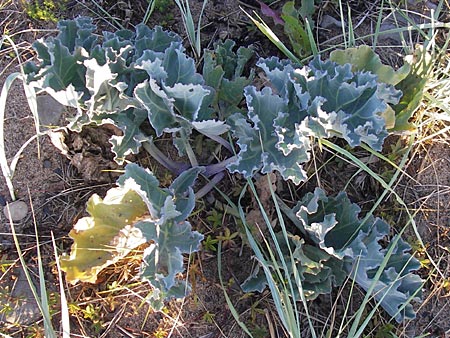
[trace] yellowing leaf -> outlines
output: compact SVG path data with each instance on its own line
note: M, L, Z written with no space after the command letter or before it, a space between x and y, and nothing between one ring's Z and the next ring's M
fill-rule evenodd
M406 62L400 69L396 70L389 66L382 64L379 56L368 46L364 45L355 48L348 48L344 50L335 50L330 55L330 60L342 65L349 63L352 65L352 71L369 71L377 75L380 82L392 85L396 85L405 78L407 77L412 67Z
M126 255L134 248L146 241L141 232L133 224L148 212L148 208L140 196L134 191L127 188L122 187L110 189L103 200L97 195L92 195L87 204L87 210L90 215L79 220L69 234L74 241L71 250L70 256L64 254L61 258L61 269L66 272L66 278L71 284L79 281L95 283L99 272L105 267L115 263Z

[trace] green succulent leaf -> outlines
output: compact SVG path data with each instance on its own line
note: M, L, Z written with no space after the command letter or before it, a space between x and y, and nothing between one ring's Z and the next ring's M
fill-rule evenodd
M204 57L203 76L207 85L215 89L215 94L213 100L213 104L219 106L224 118L228 117L230 114L241 110L238 106L243 99L243 91L245 87L251 83L254 77L254 69L251 70L249 76L243 76L244 70L254 53L252 49L240 47L234 52L235 42L231 40L225 40L224 42L220 41L214 44L214 50L205 50Z
M344 50L336 50L330 53L330 60L335 62L342 66L345 64L351 64L353 72L360 71L368 71L378 76L378 81L394 86L407 77L411 69L411 65L407 63L397 70L394 70L391 66L382 64L379 56L374 52L370 46L363 45L355 48L348 48Z
M399 322L405 319L412 319L416 316L410 303L411 299L419 299L423 282L418 275L412 273L420 268L420 263L408 252L412 249L407 243L400 239L390 241L393 248L392 254L388 255L389 246L383 247L381 243L389 234L390 226L381 219L371 216L362 221L358 216L360 209L356 204L352 204L345 193L341 191L336 197L327 197L322 189L316 188L315 192L307 194L294 209L304 231L308 234L308 238L313 241L326 253L344 262L343 270L361 286L366 291L374 285L373 296L389 314ZM376 272L385 262L386 264L379 279L375 278Z
M154 307L158 308L158 304L162 299L172 297L181 298L186 296L186 292L189 292L189 288L184 281L179 280L176 275L184 271L183 262L183 254L189 254L198 250L200 244L203 239L202 235L191 230L191 225L187 222L175 222L174 220L176 213L175 211L172 215L168 214L164 226L159 226L152 222L141 222L136 225L141 230L146 239L153 241L158 244L152 244L144 252L144 262L142 266L141 273L142 278L150 282L154 288L159 290L159 296L152 299L151 302ZM171 210L166 204L165 210Z
M294 235L289 235L288 239L290 247L292 251L292 257L288 251L288 245L282 233L277 233L277 244L284 250L283 255L284 261L289 262L295 261L295 273L298 273L302 286L303 292L307 300L313 300L322 294L329 294L333 287L342 285L348 275L343 268L344 262L323 251L317 247L306 244L304 240L298 236ZM244 292L262 292L268 284L264 271L258 266L252 273L241 285ZM287 263L287 274L294 281L294 272L291 263ZM266 261L265 264L275 272L274 264ZM299 299L298 289L294 287L294 298ZM278 259L277 265L282 266L281 259Z
M305 297L309 300L315 299L318 295L331 293L332 287L341 286L349 276L363 289L372 292L372 296L388 314L400 322L406 319L412 319L416 316L410 301L420 299L423 280L413 272L419 269L420 263L410 253L412 247L396 236L386 245L381 244L389 237L390 226L382 220L371 216L364 219L359 218L360 208L351 202L343 191L333 197L328 197L322 189L316 188L314 193L308 193L290 212L295 219L294 223L299 231L295 234L288 234L288 244L283 233L276 234L276 241L281 249L287 271L282 272L284 276L290 277L294 284L298 275ZM274 278L258 267L241 285L245 292L262 291L268 284L268 278ZM279 268L283 266L281 258L277 258L277 262L264 260L265 270L276 271L276 266ZM300 297L296 290L292 290L296 299ZM286 281L274 281L285 285ZM376 275L381 268L379 277Z
M160 307L162 300L171 297L184 297L189 289L185 283L175 276L184 271L182 254L198 251L203 235L191 230L191 225L186 220L195 206L195 197L192 187L198 175L204 169L198 168L193 168L186 171L176 178L169 188L160 188L157 180L149 171L134 164L130 164L126 167L127 172L119 179L118 183L133 181L136 190L146 203L149 209L151 217L140 221L134 226L142 232L144 238L153 243L144 251L143 264L141 270L142 278L149 281L156 290L150 300L153 307Z
M418 47L415 51L413 55L406 56L404 65L397 70L387 65L382 64L378 55L368 46L358 46L360 47L334 51L330 55L330 59L342 65L346 63L351 63L353 71L369 71L377 75L380 82L395 86L404 93L399 102L386 112L386 118L389 119L387 126L390 131L413 131L416 127L408 121L412 116L419 105L423 96L424 89L429 75L432 64L431 56L422 47Z
M161 136L163 132L177 127L173 102L163 90L158 85L154 79L149 80L137 86L135 92L135 96L137 99L147 111L149 120L156 132L157 136Z
M116 161L121 165L128 154L137 153L145 137L140 128L147 119L159 137L165 132L172 133L177 132L188 138L194 128L207 135L217 136L219 131L223 134L227 129L223 123L212 118L213 110L210 106L215 95L213 88L205 86L203 76L197 73L194 60L186 55L181 38L174 33L166 32L159 27L151 29L142 24L136 26L135 31L121 30L114 32L103 32L103 39L97 39L93 33L95 27L90 19L80 17L74 20L62 21L58 27L60 31L58 36L34 44L40 58L40 64L28 63L26 69L29 83L39 91L46 91L63 104L77 108L77 115L71 119L68 128L79 132L84 125L111 123L123 131L123 135L111 137Z
M150 171L131 163L125 167L125 172L118 180L119 187L110 189L103 200L95 194L88 202L87 210L90 216L82 219L76 224L70 235L74 240L70 256L63 256L61 260L62 268L67 274L67 279L73 283L78 281L95 282L98 274L105 267L118 261L140 244L151 242L150 246L144 251L141 273L141 277L151 283L154 288L151 304L160 307L164 300L171 297L184 297L189 286L176 276L184 271L182 254L197 251L203 238L201 234L191 230L191 225L186 220L195 206L195 197L192 187L203 168L192 168L182 173L169 188L161 188L157 179Z
M300 68L288 61L280 61L277 57L258 61L258 66L264 70L269 81L268 86L259 91L253 86L246 87L245 94L248 110L247 118L240 114L233 115L227 120L240 148L236 161L228 166L229 171L242 173L247 178L260 169L264 174L277 169L285 179L291 179L296 185L307 178L301 165L309 160L310 138L326 138L336 136L343 138L354 148L363 142L380 151L384 140L387 135L386 122L382 115L390 104L397 104L401 93L391 86L377 82L377 77L367 72L352 72L349 64L342 66L330 61L322 61L317 57L307 66Z
M109 140L112 145L111 149L114 154L114 160L119 164L123 164L127 155L136 154L139 152L142 142L146 140L147 138L140 129L140 127L147 117L146 112L139 109L131 108L124 111L120 114L110 114L107 119L103 119L101 124L110 123L118 127L122 130L122 135L114 135Z
M206 97L210 94L210 90L200 85L190 84L184 84L178 83L171 87L163 87L165 92L173 101L174 106L180 116L188 121L192 122L196 121L204 99Z
M307 152L309 149L309 144L306 138L302 139L297 143L295 141L287 143L284 139L285 129L278 127L277 123L281 121L285 121L287 117L283 112L287 110L287 101L279 96L274 94L270 88L265 88L259 93L253 86L245 88L245 95L249 109L248 114L248 118L253 124L253 126L248 122L245 117L239 114L235 114L229 118L228 123L231 126L234 136L238 138L238 144L241 150L239 153L236 161L227 167L232 172L238 172L244 175L244 177L251 177L256 171L260 170L264 173L268 173L274 170L278 170L285 179L290 179L297 184L306 179L306 174L300 164L305 162L310 158ZM290 156L284 156L282 151L285 151Z
M80 18L76 20L63 20L58 23L59 35L54 38L49 38L45 41L39 40L32 45L38 53L39 65L30 62L25 66L24 70L27 75L28 82L39 90L45 90L48 86L55 92L64 91L71 85L78 91L87 96L87 91L84 85L85 72L85 68L79 65L86 59L88 54L97 40L93 32L95 28L90 19L86 18ZM58 98L62 99L64 95L60 95ZM68 102L63 100L62 105Z

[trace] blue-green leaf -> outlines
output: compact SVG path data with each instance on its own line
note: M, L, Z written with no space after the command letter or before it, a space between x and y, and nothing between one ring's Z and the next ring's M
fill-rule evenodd
M271 88L264 88L260 93L253 87L246 87L245 92L248 108L248 121L240 114L235 114L229 118L228 123L232 128L233 136L237 137L240 150L236 161L227 167L232 172L238 172L249 178L259 169L265 174L275 170L279 171L285 180L289 179L298 184L307 177L301 165L308 160L309 141L294 124L284 127L281 123L290 117L285 113L287 109L287 103L285 99L272 93ZM287 145L285 138L288 133L292 138ZM283 151L287 152L288 157L283 155Z
M205 50L204 55L203 75L205 79L205 83L209 86L215 89L213 100L213 104L218 106L222 115L226 118L233 113L242 110L238 107L243 98L243 89L252 82L254 75L254 71L252 68L248 76L243 76L244 68L248 64L254 53L252 49L240 47L234 52L235 42L231 40L227 40L223 42L221 41L214 43L214 50Z
M147 111L149 120L152 126L156 130L157 136L161 136L165 130L177 127L176 122L173 103L173 100L162 90L154 79L151 79L137 86L135 90L135 96L137 99Z
M141 272L142 278L149 281L156 290L151 301L153 306L160 306L163 300L170 297L184 297L189 289L183 281L179 280L176 276L184 271L182 254L194 252L199 249L203 236L197 232L191 230L191 225L186 220L195 205L195 198L192 187L198 175L203 169L199 168L192 168L182 173L172 184L168 189L159 187L159 183L151 172L134 164L129 164L126 168L126 173L118 179L119 184L126 184L137 192L148 206L151 216L135 224L136 228L140 230L144 238L153 243L145 250Z
M248 108L247 120L240 114L233 116L228 120L240 149L237 160L228 166L229 171L242 173L246 177L251 177L259 168L264 174L277 169L285 179L290 179L297 184L306 179L306 174L301 165L309 160L310 140L337 136L343 138L354 148L364 142L379 151L387 135L386 122L383 116L389 105L397 103L401 93L391 86L377 82L377 76L367 72L352 72L349 64L342 66L330 61L322 61L317 57L307 66L301 68L289 61L281 61L275 57L265 60L261 60L257 63L265 72L270 82L260 91L250 86L244 90Z
M201 85L189 84L176 83L172 87L164 86L163 89L167 96L173 100L173 105L177 110L178 114L184 118L189 121L196 121L204 99L206 97L210 94L210 90Z
M420 267L420 263L408 252L412 249L408 244L400 239L391 242L394 247L392 254L387 256L389 247L383 247L381 243L389 234L390 226L381 219L370 216L363 222L358 216L360 209L356 204L352 204L344 192L339 193L336 197L327 197L322 189L316 188L315 192L307 194L294 209L303 229L308 234L310 239L319 245L322 250L344 262L344 269L363 289L368 290L374 285L373 296L389 314L399 322L405 319L413 319L415 314L410 301L419 297L421 293L422 281L419 276L412 273ZM379 279L375 279L375 274L383 262L387 262Z
M95 282L98 273L105 267L116 262L137 246L146 242L151 242L149 247L144 251L141 277L151 283L154 289L153 295L149 300L154 307L160 309L164 300L173 297L184 297L190 286L176 276L184 271L183 262L183 254L194 252L199 249L203 236L197 232L191 230L191 225L186 220L195 204L195 198L192 187L202 168L196 168L187 170L177 178L169 189L160 187L158 181L152 172L135 164L128 164L125 169L125 173L118 180L119 187L110 189L104 200L95 195L88 203L89 217L82 218L70 235L75 240L70 257L64 256L62 264L72 282L81 281Z

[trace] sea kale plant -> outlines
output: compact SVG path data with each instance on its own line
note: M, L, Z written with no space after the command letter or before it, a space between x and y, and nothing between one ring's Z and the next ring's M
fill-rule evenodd
M279 172L283 178L297 184L308 179L303 165L309 161L314 143L326 138L342 138L352 148L364 143L379 152L388 133L384 115L390 106L398 103L402 93L370 72L352 69L352 65L314 58L307 66L276 58L260 59L256 64L268 80L259 90L253 84L255 69L248 66L253 54L252 49L240 47L236 51L233 41L218 42L212 50L204 51L203 74L198 73L194 60L187 55L179 35L139 24L134 31L123 30L98 36L90 18L60 21L58 36L35 42L38 61L25 67L28 82L38 93L46 92L65 105L77 111L66 127L78 132L86 125L113 124L122 131L110 139L117 164L125 164L128 154L136 154L143 146L153 158L177 176L168 188L160 187L159 181L151 171L132 163L126 165L123 174L103 199L94 194L86 205L89 216L79 220L70 234L74 241L70 255L62 255L62 266L68 280L94 282L103 268L118 261L138 245L146 245L140 275L153 286L152 305L160 309L164 300L171 297L183 297L189 288L178 276L184 271L182 254L198 251L203 236L192 229L187 219L195 207L195 200L222 178L225 170L250 179L257 173ZM358 219L359 209L343 191L334 197L327 197L324 191L318 188L302 198L294 208L283 210L294 226L289 245L295 248L296 265L309 300L331 291L349 276L364 289L371 291L384 309L398 321L415 316L409 301L420 293L421 279L412 273L419 267L407 243L398 238L391 251L380 243L391 231L388 223L372 217ZM200 163L190 141L194 133L204 141L216 143L228 150L229 156L218 163ZM184 162L173 162L156 147L154 140L167 135L171 136L180 158L189 158ZM248 291L261 290L265 285L264 276L256 271L243 285ZM193 189L199 174L213 179L195 195ZM237 151L227 139L227 134L236 140ZM382 263L389 251L390 259Z

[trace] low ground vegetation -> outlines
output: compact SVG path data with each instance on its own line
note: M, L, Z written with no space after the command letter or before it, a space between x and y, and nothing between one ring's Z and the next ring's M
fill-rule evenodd
M241 9L236 24L254 43L225 31L210 33L216 10L233 9L208 3L152 1L140 4L142 17L136 18L131 7L94 1L53 7L47 2L24 5L33 22L58 21L55 31L23 48L17 40L18 33L6 31L0 47L4 59L19 60L19 71L6 76L0 102L0 160L5 184L2 193L12 202L18 198L16 165L27 144L46 137L79 173L57 171L63 185L71 185L67 193L55 192L50 201L65 197L63 228L44 230L39 225L45 214L45 202L29 228L5 221L14 251L5 255L0 297L5 298L2 320L9 323L5 336L153 336L349 337L444 336L450 333L449 320L441 317L449 291L448 256L448 176L435 175L434 189L426 195L412 191L430 165L418 160L437 143L444 160L449 153L448 141L450 106L445 93L450 84L448 44L448 3L376 3L365 16L357 13L367 5L315 1L259 2ZM16 153L7 149L5 123L14 81L22 83L36 127L34 136ZM6 316L17 307L10 287L15 266L21 265L42 319L30 324ZM41 97L49 98L64 112L62 118L43 126ZM2 18L4 24L12 22L14 4L1 5L12 13ZM368 21L376 28L362 33L357 29ZM32 239L21 241L26 230L32 230ZM168 13L182 12L178 24ZM424 311L434 302L430 321ZM168 27L153 26L152 19L166 23ZM323 37L340 27L335 37ZM33 261L36 269L25 268ZM25 52L29 61L21 63ZM425 207L436 202L434 210ZM427 212L437 218L426 219Z

